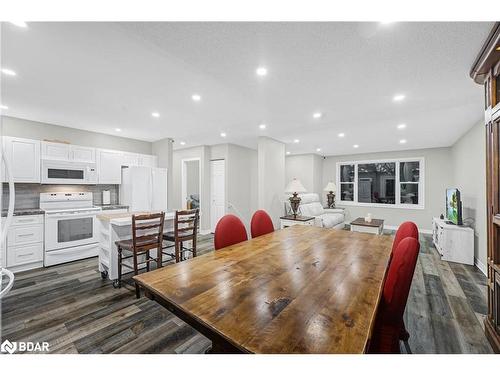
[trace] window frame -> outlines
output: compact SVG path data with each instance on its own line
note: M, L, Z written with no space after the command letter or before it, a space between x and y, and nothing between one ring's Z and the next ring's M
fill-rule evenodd
M382 159L372 160L341 161L336 163L336 183L339 188L339 192L337 201L337 205L344 206L373 207L422 210L425 209L425 157L414 157L412 158ZM375 164L378 163L395 163L395 194L396 204L376 203L370 203L358 202L358 165L363 164ZM343 165L354 165L354 193L353 191L354 197L353 201L347 201L341 200L340 187L341 187L340 174L340 167ZM419 181L417 182L400 181L400 164L405 162L419 162ZM415 205L401 203L401 184L407 183L418 184L418 195L419 203Z

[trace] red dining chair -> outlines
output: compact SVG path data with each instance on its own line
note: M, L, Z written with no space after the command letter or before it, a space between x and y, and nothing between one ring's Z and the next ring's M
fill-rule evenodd
M372 353L400 353L400 348L399 343L401 331L403 327L403 316L412 281L420 247L419 243L415 238L407 237L400 241L393 254L393 258L388 270L385 280L382 296L376 316L374 329L369 351Z
M419 236L418 232L418 228L416 224L410 221L406 221L400 225L396 233L393 243L392 249L392 253L393 253L395 249L396 249L400 242L402 240L407 237L411 237L416 239L418 241Z
M274 228L273 223L269 215L263 210L257 210L253 215L251 221L251 234L252 238L254 238L273 232Z
M413 222L407 221L401 224L398 229L395 236L393 243L392 250L389 262L389 265L392 259L393 253L399 244L404 238L409 237L416 239L418 241L419 237L417 225ZM402 327L400 335L400 339L405 342L405 344L408 348L408 341L410 336L403 322L402 323Z
M217 224L215 229L214 240L214 246L216 250L232 245L248 240L246 229L243 223L238 217L234 215L228 214L221 218Z

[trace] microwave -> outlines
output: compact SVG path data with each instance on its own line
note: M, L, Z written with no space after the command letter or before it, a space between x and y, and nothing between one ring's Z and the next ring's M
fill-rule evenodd
M42 184L97 184L97 172L95 163L87 163L66 161L50 160L42 160L41 181Z

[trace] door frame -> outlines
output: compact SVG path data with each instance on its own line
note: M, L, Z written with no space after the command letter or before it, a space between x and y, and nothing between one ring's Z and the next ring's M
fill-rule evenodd
M199 191L200 207L201 209L202 200L201 195L202 197L202 184L201 161L201 157L194 157L192 158L187 158L181 159L181 195L182 209L187 209L187 203L186 198L187 194L186 167L187 162L198 161L199 169Z

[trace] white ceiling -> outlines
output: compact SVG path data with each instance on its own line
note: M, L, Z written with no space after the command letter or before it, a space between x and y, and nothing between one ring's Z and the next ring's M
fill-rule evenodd
M320 154L330 155L449 146L483 116L482 89L468 77L469 68L493 23L397 23L386 25L370 23L30 23L27 29L3 23L2 28L2 66L17 71L17 77L2 76L2 103L9 106L6 115L150 141L172 136L176 149L185 140L188 146L229 142L255 148L258 135L266 135L285 142L292 153L309 153L321 148ZM269 70L267 77L257 77L254 70L261 65ZM391 98L400 92L406 95L405 101L395 103ZM193 102L190 96L196 92L202 96L201 102ZM317 111L325 113L322 119L313 119L312 114ZM407 123L406 130L396 130L399 123ZM260 122L267 125L266 131L258 130ZM151 117L153 111L160 112L160 118ZM227 138L221 138L219 132L227 132ZM346 133L344 139L337 136L338 132ZM407 139L407 144L400 144L399 139Z

